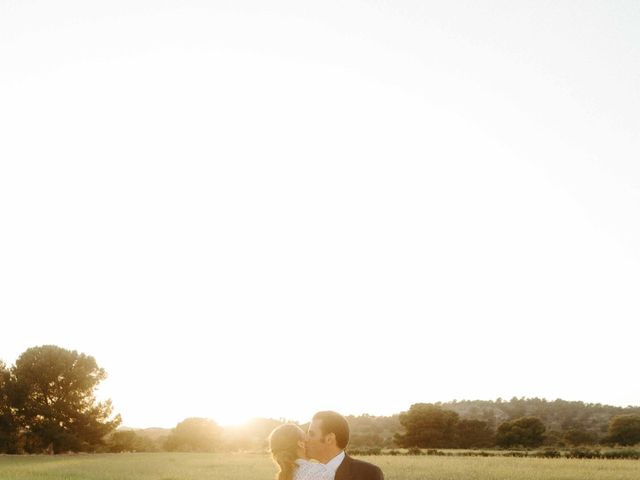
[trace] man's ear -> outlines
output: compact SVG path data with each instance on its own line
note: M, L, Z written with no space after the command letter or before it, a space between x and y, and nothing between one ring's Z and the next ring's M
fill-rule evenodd
M325 436L325 443L328 443L332 445L336 445L336 438L335 433L331 433Z

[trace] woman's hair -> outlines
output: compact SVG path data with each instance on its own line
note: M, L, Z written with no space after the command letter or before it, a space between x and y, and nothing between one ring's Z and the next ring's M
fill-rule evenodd
M276 476L276 480L292 480L295 469L298 465L294 462L298 459L297 451L299 447L298 442L305 439L305 435L302 429L294 424L285 424L275 428L271 433L269 437L269 446L273 461L279 466L279 471Z

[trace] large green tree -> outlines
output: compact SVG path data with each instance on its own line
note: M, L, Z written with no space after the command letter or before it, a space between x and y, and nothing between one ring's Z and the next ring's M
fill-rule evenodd
M625 414L614 416L610 421L607 440L612 443L616 443L622 445L633 445L640 442L640 414Z
M529 416L519 418L502 423L498 428L496 439L497 444L503 447L512 447L516 446L529 447L537 447L543 444L546 427L538 417Z
M202 418L188 418L178 424L171 432L165 443L165 448L170 451L209 452L215 451L219 446L221 435L221 429L213 420Z
M18 445L18 425L13 404L13 384L10 371L2 361L0 361L0 453L17 453Z
M51 345L29 348L18 358L12 371L16 387L15 405L19 419L25 429L25 450L29 452L52 451L56 453L68 451L90 451L103 443L103 438L121 423L120 415L113 417L111 401L97 402L94 392L98 384L107 377L105 370L99 367L93 357Z
M494 434L486 421L471 419L461 419L456 426L456 448L478 448L489 447L494 444Z
M442 448L448 448L455 447L456 437L456 427L459 417L457 413L450 410L446 410L439 406L434 404L419 403L411 405L409 411L401 413L399 419L401 424L405 430L405 434L396 434L395 439L397 444L403 447Z

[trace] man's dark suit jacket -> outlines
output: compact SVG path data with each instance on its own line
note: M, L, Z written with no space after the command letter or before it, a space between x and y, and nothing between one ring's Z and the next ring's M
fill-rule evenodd
M334 480L384 480L383 473L379 467L370 463L354 459L346 454L344 459L336 472Z

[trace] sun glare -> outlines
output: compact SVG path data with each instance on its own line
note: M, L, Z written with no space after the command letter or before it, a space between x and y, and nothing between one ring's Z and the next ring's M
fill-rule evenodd
M222 416L218 411L210 417L215 421L221 426L226 427L236 427L244 425L250 421L251 417L244 412L240 411L233 411L229 412L223 412Z
M0 280L1 358L9 366L26 348L52 344L91 355L108 374L97 393L130 428L173 427L190 417L208 418L223 426L239 426L255 418L286 418L305 423L315 411L333 409L345 414L393 415L417 402L522 397L566 398L623 405L637 404L637 336L627 334L640 316L640 216L639 121L638 9L628 0L580 10L580 19L560 1L534 9L528 2L504 2L509 8L488 8L481 2L466 2L463 16L455 2L273 2L160 2L134 0L106 2L32 2L0 2L0 206ZM551 352L565 352L582 362L569 383ZM615 369L602 359L615 359Z

